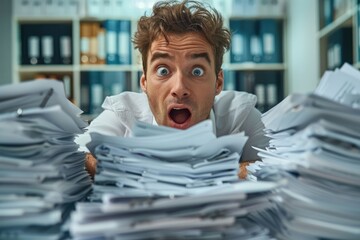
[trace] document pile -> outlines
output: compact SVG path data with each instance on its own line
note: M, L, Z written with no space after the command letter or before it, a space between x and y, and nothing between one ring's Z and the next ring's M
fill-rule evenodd
M217 138L213 131L212 120L206 120L186 130L180 130L162 126L157 126L140 122L136 122L133 128L133 137L127 137L107 136L96 133L90 133L91 141L86 147L95 155L98 161L97 166L97 171L95 176L93 200L100 199L103 193L117 193L127 197L148 196L178 196L194 194L219 188L218 186L225 187L238 180L239 159L247 138L243 133L225 136Z
M272 196L272 191L276 188L276 184L271 182L253 182L248 181L234 183L225 187L196 194L173 198L157 197L136 197L128 198L120 195L104 194L101 202L80 203L76 204L76 211L72 213L70 231L74 240L107 239L256 239L271 239L269 230L251 220L248 215L254 212L274 207L274 203L269 200Z
M278 218L277 225L272 228L277 228L282 239L360 239L360 105L360 73L346 63L341 69L325 73L318 87L314 93L306 95L295 94L291 95L271 110L264 114L263 118L268 134L271 138L269 149L259 151L263 162L257 162L247 168L252 173L249 179L281 181L286 183L280 192L281 197L279 201L280 209ZM258 216L267 222L275 217L266 218L263 214Z
M59 239L64 237L66 228L65 222L69 217L69 213L74 207L75 202L84 198L91 191L91 181L84 168L84 153L77 152L78 147L74 142L75 134L82 133L86 123L79 118L80 110L66 99L62 83L54 80L37 80L13 85L5 85L0 88L0 215L0 239Z
M79 240L92 239L252 239L256 236L262 239L270 239L268 230L252 221L248 216L255 211L262 211L273 206L271 200L276 184L268 182L242 182L238 180L238 172L240 155L247 138L241 133L229 136L217 138L213 132L212 123L209 119L186 130L179 130L161 126L155 126L137 122L133 129L134 135L128 138L107 136L91 133L92 140L87 146L98 160L93 193L90 198L94 202L78 203L76 209L71 218L70 232L74 238Z

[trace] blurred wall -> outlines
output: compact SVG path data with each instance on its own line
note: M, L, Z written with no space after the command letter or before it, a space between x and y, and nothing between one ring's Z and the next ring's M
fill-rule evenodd
M287 19L287 59L288 80L286 89L289 90L287 94L294 93L307 93L313 91L316 87L320 79L319 76L323 75L319 71L319 44L318 31L319 27L318 12L318 1L310 0L288 0Z
M12 75L12 46L11 35L12 37L11 25L12 15L11 17L12 9L12 4L11 0L1 0L0 3L0 85L4 84L11 83Z

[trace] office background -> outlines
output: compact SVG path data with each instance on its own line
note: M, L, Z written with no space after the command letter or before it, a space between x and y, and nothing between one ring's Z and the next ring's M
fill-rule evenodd
M321 96L338 100L333 102L312 95L294 106L288 101L289 112L284 112L277 108L264 118L271 130L275 132L274 147L262 154L262 162L249 168L248 179L266 180L262 186L260 182L245 181L244 185L224 188L222 178L236 180L238 156L234 158L234 168L230 169L228 156L234 156L230 146L228 154L214 155L224 168L209 168L197 177L189 178L196 165L196 171L215 165L214 161L201 162L199 158L189 162L189 170L181 163L181 168L171 157L171 168L160 167L167 175L155 174L140 168L128 178L114 178L113 174L125 175L123 169L127 167L123 162L135 169L133 152L119 156L115 147L105 157L102 151L104 165L93 185L96 192L89 199L99 197L103 194L118 191L121 187L134 185L133 191L139 196L138 190L158 188L145 187L141 184L146 183L157 185L154 179L160 178L160 183L175 170L178 178L172 176L166 180L167 189L171 190L175 184L176 191L172 194L171 203L165 199L147 199L143 202L131 201L127 204L109 193L104 204L80 205L72 212L66 207L85 197L91 186L83 166L83 156L79 156L69 132L81 132L82 127L74 113L63 107L51 112L58 124L45 116L52 106L63 101L52 100L50 106L36 110L39 114L34 117L30 116L7 115L0 136L6 144L1 146L0 158L6 172L1 181L10 187L4 188L1 214L9 219L1 222L0 238L12 237L27 238L28 234L43 239L67 236L63 231L70 227L72 236L80 238L93 238L92 234L106 234L107 238L120 230L141 231L154 227L153 232L145 232L146 237L168 232L169 228L176 225L175 231L171 228L171 233L196 234L195 239L205 230L205 237L217 236L211 230L224 230L229 237L239 233L255 237L259 234L264 238L272 230L278 232L280 239L291 239L292 235L300 238L341 239L360 239L359 189L360 177L359 165L360 137L359 124L360 120L359 105L354 103L353 108L337 103L345 98L337 99L342 86L358 79L349 77L346 71L339 71L341 75L331 72L321 91ZM322 58L328 50L330 56L338 51L337 45L324 44L325 38L345 26L355 30L360 19L358 12L353 11L336 20L330 19L326 26L319 30L318 0L288 0L287 13L284 31L284 68L287 73L285 89L287 93L313 91L326 67ZM0 85L13 82L13 77L22 67L13 53L15 39L11 0L1 0L0 8ZM152 166L169 165L164 156L169 152L186 154L175 159L186 159L189 153L187 144L196 152L204 146L202 139L208 137L195 131L191 142L181 141L185 148L168 150L163 142L151 141L152 145L160 147L161 161ZM204 183L216 184L220 189L212 189L210 194L182 199L173 196L182 188L180 182L188 192L201 189ZM53 93L49 87L35 80L34 92L18 100L44 103L42 92ZM355 48L351 51L355 66L359 69L358 31L353 31L354 44L340 45ZM135 212L136 216L127 213L130 229L119 228L119 223L127 224L121 220L122 213L114 214L112 210ZM7 127L10 118L20 129L25 129L25 134L14 134L13 129ZM79 64L79 53L73 69L88 70L92 67ZM102 146L106 136L98 136L103 139L93 141L92 147ZM340 42L344 40L345 33L340 31L335 40ZM46 101L49 96L62 100L56 91L51 95L46 94ZM281 188L273 192L275 186L280 187L273 179L290 185L281 184ZM128 155L132 161L115 161ZM29 143L21 145L17 139L28 139ZM73 118L72 125L60 117ZM8 167L10 158L15 157L15 164ZM126 184L139 178L138 184ZM227 157L227 163L223 164L221 157ZM37 133L33 139L28 137L33 133ZM118 145L124 151L125 143ZM215 146L228 147L216 142ZM55 81L46 81L47 84L55 84ZM13 111L23 109L13 106ZM38 119L40 114L44 114L44 119ZM110 143L120 143L109 138ZM194 143L200 143L199 147L194 148ZM147 214L139 219L141 212ZM142 177L136 172L145 172ZM11 103L17 105L12 96ZM272 166L266 171L266 164ZM24 149L30 150L27 156ZM357 96L352 93L345 96ZM164 194L163 188L158 192ZM57 142L54 136L60 137ZM218 197L213 193L221 193ZM72 215L68 222L68 214ZM182 174L187 177L185 182ZM179 145L175 142L169 145ZM148 215L154 215L155 220Z
M286 74L284 78L284 96L296 92L302 93L311 91L315 88L323 73L320 62L320 53L321 49L319 37L319 11L319 3L322 1L304 0L292 0L286 2L286 16L284 16L284 24L283 28L284 34L284 39L282 48L284 57L283 61ZM13 82L14 71L14 66L17 60L12 52L14 41L13 42L14 34L13 29L17 28L11 25L14 24L13 8L11 0L4 0L0 2L0 29L1 33L0 44L0 52L3 57L0 60L0 69L1 75L0 80L0 84L4 84Z

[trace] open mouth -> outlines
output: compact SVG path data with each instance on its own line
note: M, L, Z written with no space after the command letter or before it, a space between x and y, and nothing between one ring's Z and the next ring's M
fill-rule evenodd
M186 122L191 116L191 112L186 108L172 108L170 112L169 111L169 116L174 122L178 124L182 124Z

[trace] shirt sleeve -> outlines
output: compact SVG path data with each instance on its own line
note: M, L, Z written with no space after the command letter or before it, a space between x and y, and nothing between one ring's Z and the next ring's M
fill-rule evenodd
M117 136L124 136L126 131L126 127L119 120L119 118L115 112L107 109L105 109L102 113L97 116L90 124L88 128L90 133L91 132L96 132L104 135Z
M86 145L91 139L89 133L96 132L104 135L115 136L121 136L126 137L131 134L131 127L135 120L138 120L148 122L152 120L152 116L149 109L146 96L144 94L125 92L111 97L106 97L102 105L103 112L99 114L96 118L92 120L90 124L87 128L85 133L80 135L75 138L75 142L79 144L81 148L85 151L87 150Z
M264 148L268 146L269 142L269 138L264 135L264 125L261 119L261 114L256 108L252 108L249 113L247 117L243 123L242 127L243 131L244 129L245 135L249 137L243 150L241 161L247 161L260 159L261 158L257 156L258 151L257 151L252 147L254 146L260 148Z
M125 132L125 128L121 126L118 122L119 122L115 112L108 110L105 109L102 113L99 114L96 118L91 121L90 125L86 128L86 132L77 136L76 135L75 141L79 146L79 150L82 151L88 152L88 149L86 148L86 144L90 142L91 139L90 134L91 132L95 132L106 135L117 136L123 136Z

